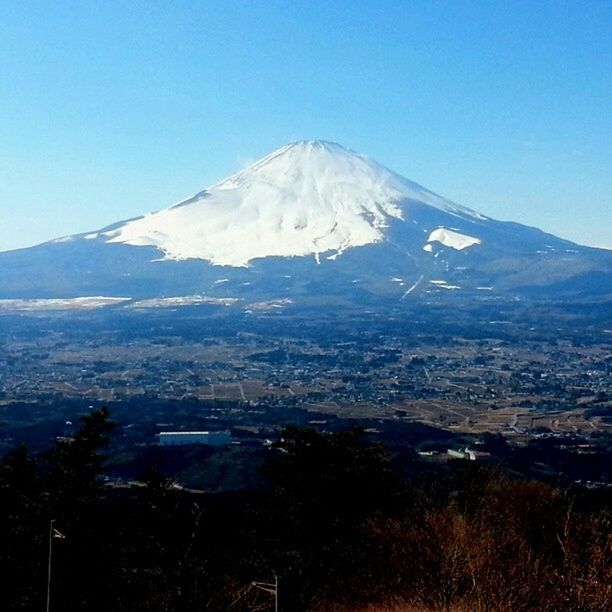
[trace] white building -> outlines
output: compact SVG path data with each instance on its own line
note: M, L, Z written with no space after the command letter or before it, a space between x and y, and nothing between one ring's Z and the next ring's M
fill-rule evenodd
M449 457L461 459L472 460L472 461L476 460L476 456L474 452L466 446L463 450L447 449L447 454Z
M161 446L180 445L192 445L196 444L203 445L207 445L217 447L228 445L231 443L231 435L229 431L177 431L161 432L156 435Z

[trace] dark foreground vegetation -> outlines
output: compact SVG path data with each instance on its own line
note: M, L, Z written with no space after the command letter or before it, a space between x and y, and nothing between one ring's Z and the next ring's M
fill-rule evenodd
M263 472L268 485L255 491L215 494L179 489L154 466L146 470L138 484L120 486L105 479L105 454L112 425L104 408L83 418L79 431L71 440L59 440L46 454L33 456L22 446L5 455L0 468L0 565L2 610L45 610L50 520L54 519L51 611L140 611L273 610L271 595L248 586L254 581L272 582L278 575L280 610L309 610L606 611L612 606L612 538L609 500L601 493L559 490L538 482L514 479L490 469L459 461L454 468L434 468L408 475L399 473L384 446L368 444L359 430L324 435L308 429L286 428Z

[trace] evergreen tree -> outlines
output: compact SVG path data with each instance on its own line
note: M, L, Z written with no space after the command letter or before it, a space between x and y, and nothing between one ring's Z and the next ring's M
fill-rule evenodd
M57 441L54 448L46 454L47 471L45 483L51 511L56 519L78 516L84 506L94 501L99 494L102 483L103 471L107 456L103 451L110 443L109 434L114 426L109 417L108 408L103 407L81 417L81 427L72 439Z

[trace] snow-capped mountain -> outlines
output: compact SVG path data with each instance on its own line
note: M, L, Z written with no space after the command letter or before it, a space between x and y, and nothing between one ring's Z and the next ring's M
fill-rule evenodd
M318 141L302 141L285 146L247 168L189 199L167 209L130 222L106 233L109 242L160 248L168 260L202 259L217 265L246 266L253 260L266 257L322 256L336 258L349 248L381 242L391 221L405 219L408 215L401 203L419 201L450 214L468 218L483 219L481 215L453 204L364 157L333 143Z
M144 297L251 292L273 296L370 293L400 299L411 293L457 290L472 291L609 291L612 274L612 252L584 247L519 224L497 221L448 200L365 157L334 143L322 141L301 141L284 146L240 172L169 208L89 233L65 237L29 249L0 253L0 297L45 297L99 295Z

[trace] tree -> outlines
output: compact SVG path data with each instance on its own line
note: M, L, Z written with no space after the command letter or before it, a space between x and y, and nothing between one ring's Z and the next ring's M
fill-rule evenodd
M7 453L0 464L0 572L4 586L2 596L3 602L10 609L12 603L16 609L28 609L34 606L35 595L32 591L31 585L32 581L43 582L39 560L44 544L44 521L41 515L41 495L37 461L29 453L26 447L22 445ZM27 582L22 578L28 576Z
M5 454L0 467L0 505L3 509L3 514L7 520L20 520L36 511L39 505L39 487L38 466L36 460L30 456L28 450L23 444Z
M285 597L300 593L302 600L283 601L283 605L298 609L311 606L313 597L321 597L341 582L350 593L346 579L355 575L357 567L364 569L370 562L363 541L363 531L370 517L390 511L397 506L400 499L401 483L387 450L381 444L367 444L361 428L327 434L308 429L290 427L283 430L278 443L279 455L268 463L265 472L272 486L271 506L264 509L262 530L270 534L266 543L272 547L268 555L271 565L266 571L276 570L282 577Z
M342 522L352 522L379 510L388 509L398 500L400 480L387 450L381 444L365 444L363 431L360 427L337 433L323 434L311 429L290 427L283 430L276 446L284 453L269 463L265 471L273 486L276 495L282 498L285 504L294 504L299 511L336 524Z
M46 464L45 485L51 511L56 519L79 516L84 506L96 500L102 485L103 471L107 456L103 451L110 444L109 434L115 425L110 421L108 408L103 407L81 417L81 427L72 439L57 441L54 448L45 455Z

